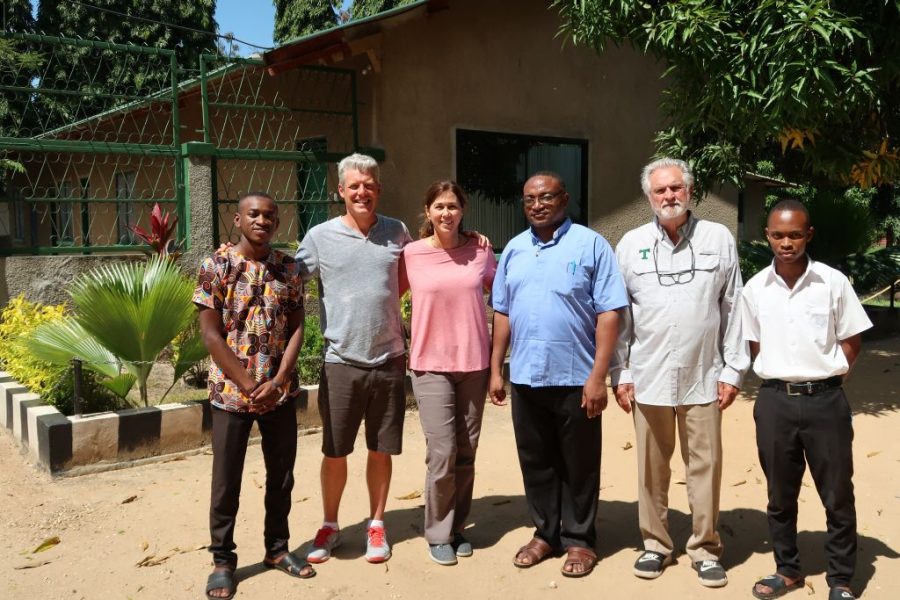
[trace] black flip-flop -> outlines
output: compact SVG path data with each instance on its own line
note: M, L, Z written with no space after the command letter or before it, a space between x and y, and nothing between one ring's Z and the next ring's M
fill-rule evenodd
M206 597L211 600L230 600L235 596L236 590L236 585L234 579L234 574L232 570L222 570L220 571L214 571L209 575L206 588ZM227 596L212 596L210 592L219 589L223 589L229 592Z
M312 566L307 561L300 559L293 554L289 552L284 554L280 560L276 562L272 562L267 556L264 560L263 563L266 568L279 570L291 576L303 579L314 577L317 573ZM309 567L309 569L304 575L304 568Z
M761 579L754 584L752 591L753 596L760 600L773 600L780 597L789 592L794 590L803 588L805 585L805 581L802 577L789 585L784 578L776 574L774 574ZM773 591L769 593L757 592L757 585L767 586Z

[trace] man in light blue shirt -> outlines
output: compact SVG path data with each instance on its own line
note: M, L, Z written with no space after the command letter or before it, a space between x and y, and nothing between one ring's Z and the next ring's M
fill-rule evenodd
M536 529L533 539L520 549L513 560L517 567L528 568L548 557L566 551L567 557L561 571L564 576L579 577L589 574L596 563L594 522L598 503L601 438L601 414L607 404L606 379L608 364L617 338L618 310L628 305L627 296L610 244L597 233L566 218L568 195L560 175L539 171L524 185L523 208L531 227L511 240L500 259L491 294L494 314L490 393L493 404L506 404L502 369L507 349L512 342L510 361L513 423L529 512Z

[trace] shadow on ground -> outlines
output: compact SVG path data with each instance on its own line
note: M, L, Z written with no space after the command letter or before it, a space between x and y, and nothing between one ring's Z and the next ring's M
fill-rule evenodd
M771 555L772 549L769 542L767 518L764 510L738 508L720 513L720 531L725 549L722 562L726 569L734 568L748 561L753 554ZM638 531L637 502L605 502L601 500L598 522L600 532L598 553L601 558L617 553L623 548L634 548L636 558L642 546ZM875 573L875 562L878 557L900 558L900 553L875 537L859 535L857 568L853 585L858 594L862 594ZM798 545L803 562L802 567L804 574L808 576L823 574L827 571L827 559L824 553L825 531L799 531L798 536ZM692 526L690 515L670 509L669 514L670 529L680 560L688 560L683 549L691 533ZM775 571L774 558L771 558L771 572Z
M488 496L473 500L472 523L465 532L477 551L489 552L508 532L531 526L523 496ZM725 548L723 563L727 570L747 562L753 554L771 554L766 515L762 510L741 508L721 512L720 530ZM642 548L639 532L636 502L600 500L598 512L598 555L601 560L625 549L632 549L636 555ZM878 557L900 558L900 553L875 537L859 535L857 571L853 583L855 590L862 595L875 573L875 563ZM425 544L422 534L424 507L420 506L387 511L385 523L392 545L418 537ZM806 576L822 574L827 570L827 560L824 554L825 531L801 531L798 535L798 544L803 561L802 568ZM342 528L343 544L333 553L333 560L360 560L364 553L364 523L355 523ZM676 510L669 510L669 526L680 560L687 560L683 548L691 532L691 516ZM265 572L267 568L260 562L239 568L235 574L238 583ZM312 541L307 540L293 549L300 556L305 556ZM528 542L526 533L521 542Z

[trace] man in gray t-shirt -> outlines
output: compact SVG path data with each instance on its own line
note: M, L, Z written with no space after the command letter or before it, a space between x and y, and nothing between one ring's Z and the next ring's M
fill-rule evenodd
M370 504L366 558L370 562L377 563L389 560L391 552L384 530L383 517L389 489L393 455L401 453L403 419L405 408L405 342L400 314L398 268L403 246L412 240L403 222L376 214L380 189L378 165L371 157L354 153L338 163L339 193L345 202L346 214L312 228L303 239L296 255L304 281L319 277L321 322L326 348L318 399L323 426L323 460L321 470L324 522L316 535L307 558L314 563L324 562L341 542L338 518L340 502L347 478L347 457L351 452L361 422L365 419L368 454L367 470Z

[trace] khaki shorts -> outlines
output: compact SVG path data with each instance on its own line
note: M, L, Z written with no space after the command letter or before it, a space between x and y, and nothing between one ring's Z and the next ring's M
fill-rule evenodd
M335 458L351 455L360 425L364 418L367 449L398 456L402 450L402 432L406 401L405 395L406 357L402 355L390 359L384 364L370 368L358 367L340 363L323 363L318 398L318 405L323 424L323 437L322 452L326 457Z

